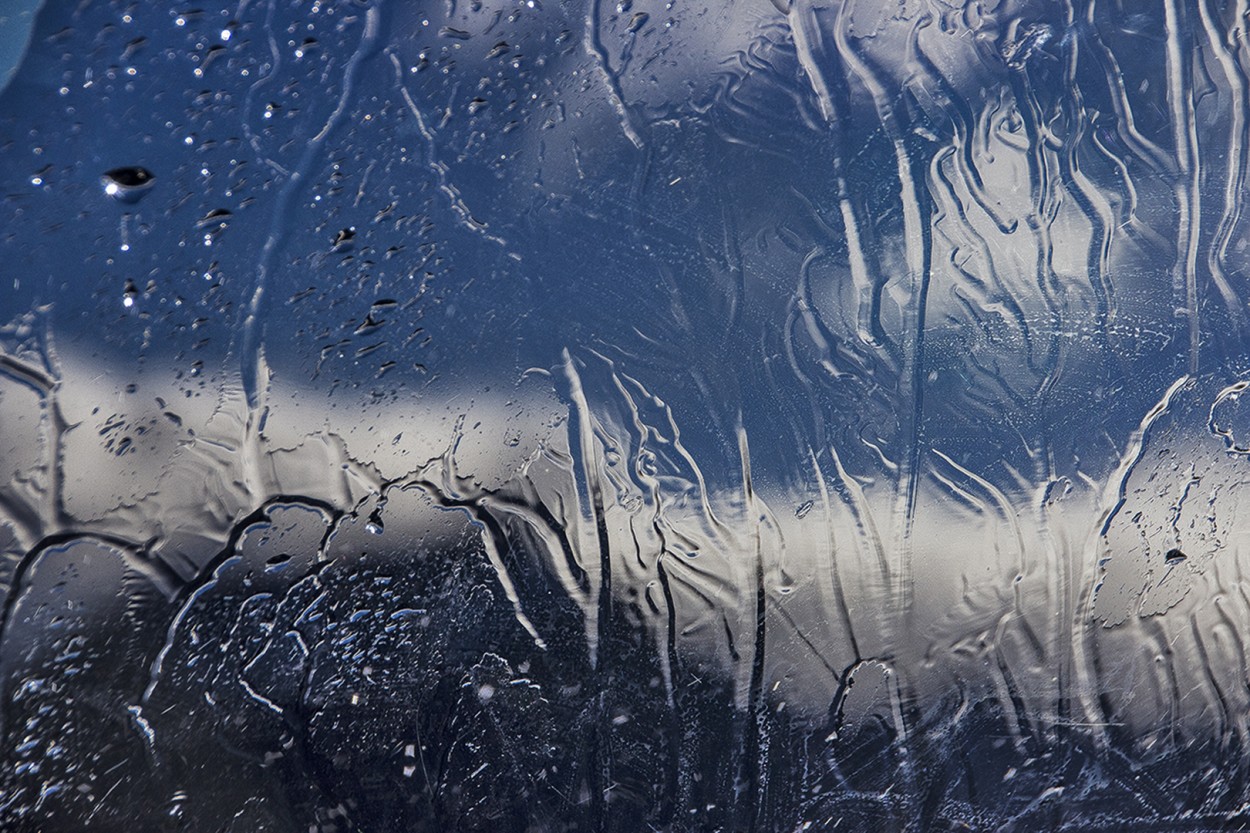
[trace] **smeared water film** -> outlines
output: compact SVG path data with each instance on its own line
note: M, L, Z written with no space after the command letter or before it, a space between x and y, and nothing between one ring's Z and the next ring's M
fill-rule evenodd
M0 16L0 335L0 830L68 831L1200 831L1250 828L1250 480L1249 7L1246 0L439 0L250 0L199 4L50 0Z

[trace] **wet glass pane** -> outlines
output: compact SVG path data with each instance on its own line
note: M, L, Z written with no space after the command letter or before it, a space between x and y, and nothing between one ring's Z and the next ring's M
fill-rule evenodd
M0 829L18 831L659 831L1228 830L1250 825L1250 523L1240 504L1250 464L1250 259L1246 207L1250 86L1246 0L442 0L241 0L227 4L25 0L0 6L0 723Z

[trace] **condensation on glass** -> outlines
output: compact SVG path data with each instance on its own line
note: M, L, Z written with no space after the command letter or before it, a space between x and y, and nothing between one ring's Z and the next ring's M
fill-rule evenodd
M1 20L0 222L0 829L19 831L363 831L1224 830L1250 824L1249 517L1240 503L1250 470L1250 259L1246 216L1250 87L1246 0L772 0L443 0L257 0L195 4L54 0Z

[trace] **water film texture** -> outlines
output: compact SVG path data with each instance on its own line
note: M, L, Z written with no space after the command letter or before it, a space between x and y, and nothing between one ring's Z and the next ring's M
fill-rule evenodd
M246 0L217 4L51 0L5 20L6 51L19 55L0 100L0 829L10 831L1120 831L1238 830L1250 827L1250 494L1250 231L1245 214L1250 123L1248 0L438 0Z

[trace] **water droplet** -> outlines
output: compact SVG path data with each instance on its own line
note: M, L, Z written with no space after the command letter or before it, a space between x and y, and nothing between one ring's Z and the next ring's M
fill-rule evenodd
M223 228L227 225L228 220L232 217L232 212L228 210L219 208L209 212L196 223L196 227L201 229L210 227Z
M155 178L151 172L144 168L135 166L117 168L107 171L101 178L101 183L106 194L121 202L130 204L137 203L154 186Z
M342 252L350 250L352 241L357 233L354 226L340 230L337 234L333 242L332 247L332 252Z

